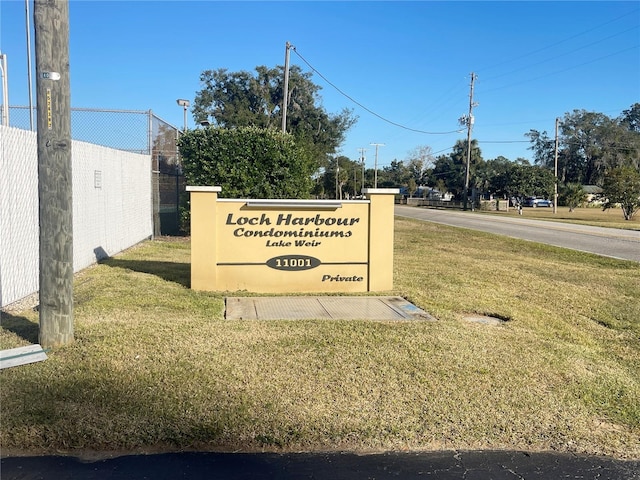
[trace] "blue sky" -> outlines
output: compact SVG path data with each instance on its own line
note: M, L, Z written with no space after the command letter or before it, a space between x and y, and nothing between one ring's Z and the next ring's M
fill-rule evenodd
M252 70L261 64L271 68L284 63L286 41L292 42L291 63L311 72L302 58L330 82L367 109L358 106L315 73L311 80L320 86L323 106L331 114L350 107L359 120L347 135L340 154L357 160L360 148L366 148L367 167L373 166L375 148L370 143L385 143L379 150L378 166L388 165L393 159L405 160L416 147L429 146L436 154L449 152L457 140L466 139L466 131L459 131L458 119L468 112L471 72L476 73L473 138L478 140L485 160L501 155L513 160L519 157L532 159L525 134L532 128L553 134L555 118L577 109L600 112L615 117L640 99L640 7L638 2L518 2L437 2L291 1L287 2L147 1L70 1L70 26L71 102L73 107L137 110L153 110L158 116L181 128L184 114L175 99L193 99L200 88L199 77L204 69ZM28 105L26 54L25 7L23 0L0 0L0 51L8 55L9 97L11 105ZM409 131L452 132L445 136ZM195 127L190 114L189 128Z

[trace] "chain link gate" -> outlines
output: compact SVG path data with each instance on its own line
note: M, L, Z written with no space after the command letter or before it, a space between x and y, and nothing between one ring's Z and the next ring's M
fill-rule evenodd
M182 231L180 219L180 200L186 187L176 144L179 133L179 129L158 117L151 111L124 110L81 108L71 108L71 131L72 139L125 151L152 155L152 191L154 235L180 235ZM10 126L26 130L30 129L29 106L9 106L9 113ZM35 126L37 113L34 107L33 116Z

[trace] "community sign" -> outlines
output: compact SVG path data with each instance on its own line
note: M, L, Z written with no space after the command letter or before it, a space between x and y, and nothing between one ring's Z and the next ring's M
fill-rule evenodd
M242 290L265 293L328 292L362 292L392 289L393 259L393 210L395 189L363 189L365 199L340 201L326 200L258 200L217 198L221 187L186 187L191 194L191 288L199 290L224 291Z

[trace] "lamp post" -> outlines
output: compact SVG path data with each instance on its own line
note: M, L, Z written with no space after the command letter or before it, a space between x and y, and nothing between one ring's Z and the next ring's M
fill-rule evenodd
M186 131L187 127L187 110L190 105L190 104L189 100L183 99L177 99L177 104L183 107L184 111L184 124L183 131Z

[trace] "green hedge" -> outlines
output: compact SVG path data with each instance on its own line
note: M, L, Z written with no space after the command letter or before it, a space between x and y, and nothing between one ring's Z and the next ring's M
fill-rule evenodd
M222 186L220 197L225 198L309 198L312 186L311 176L315 169L314 165L306 151L296 144L292 136L273 129L266 129L254 127L244 127L229 129L213 127L188 131L181 135L178 143L187 185L198 186Z

